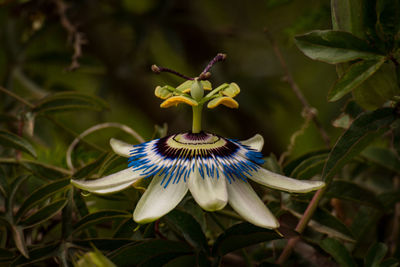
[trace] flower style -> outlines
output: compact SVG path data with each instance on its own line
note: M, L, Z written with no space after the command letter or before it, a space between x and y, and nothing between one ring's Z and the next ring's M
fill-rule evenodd
M261 151L264 141L261 135L257 135L245 141L239 141L225 138L205 132L195 133L175 134L134 146L112 138L110 144L114 151L121 156L129 157L129 168L99 179L86 181L71 180L75 186L87 191L99 194L106 194L115 192L125 189L142 178L153 177L147 189L137 204L133 216L134 220L139 223L148 223L158 219L176 207L189 190L195 200L204 210L215 211L223 209L228 203L234 210L246 220L255 225L266 228L273 229L279 227L279 223L250 186L248 179L271 188L296 193L303 193L318 189L325 185L320 181L303 181L290 178L268 171L260 166L263 162Z
M121 156L129 157L129 168L99 179L83 181L79 180L70 180L76 187L98 194L107 194L123 190L141 179L152 178L151 182L135 208L133 219L139 223L148 223L158 219L176 207L189 190L195 200L204 210L215 211L223 209L228 203L234 210L246 220L258 226L271 229L279 228L279 223L250 186L248 179L268 187L293 193L305 193L322 188L325 184L321 181L302 181L280 175L269 171L261 167L264 162L261 152L264 142L263 138L258 134L245 141L241 141L224 138L214 134L203 132L201 126L201 112L204 104L208 102L207 107L212 109L221 104L231 108L238 108L238 103L233 99L241 90L236 83L225 83L213 89L211 84L207 79L212 75L208 72L214 63L225 59L225 54L218 54L207 66L197 78L190 78L169 69L152 66L152 70L157 73L168 72L175 74L188 80L175 88L168 85L155 87L155 95L165 101L160 106L165 108L183 103L192 106L193 112L192 132L171 135L134 146L112 138L110 144L114 151ZM206 96L204 90L210 91Z

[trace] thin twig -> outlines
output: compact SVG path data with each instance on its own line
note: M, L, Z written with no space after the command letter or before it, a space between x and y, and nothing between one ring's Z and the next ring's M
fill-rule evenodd
M285 80L291 87L293 91L299 100L303 104L304 111L307 115L312 117L312 120L316 126L321 136L325 143L326 147L330 148L330 139L328 135L322 126L317 117L316 109L310 106L307 100L298 86L295 82L289 70L285 60L276 42L273 38L268 29L263 30L265 31L267 37L270 42L275 53L278 59L285 74Z
M14 93L1 86L0 87L0 91L1 91L16 99L17 100L30 108L34 108L35 106L21 97Z
M87 44L87 40L85 37L84 33L78 31L77 27L71 23L69 19L66 14L68 7L62 0L53 0L57 8L57 12L60 18L60 22L68 34L68 41L72 44L74 51L71 60L72 60L70 66L66 69L69 71L75 70L80 67L79 59L82 55L82 45Z
M89 128L77 136L70 145L66 153L66 159L69 169L74 170L74 168L71 157L72 153L72 152L75 147L83 138L84 137L96 131L101 129L113 127L114 128L118 128L128 133L141 143L145 142L144 138L139 135L136 131L129 127L125 125L118 123L101 123L103 124L98 124Z

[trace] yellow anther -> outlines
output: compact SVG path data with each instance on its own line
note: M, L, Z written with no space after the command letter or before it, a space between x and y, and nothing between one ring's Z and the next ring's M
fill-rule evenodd
M172 94L165 86L161 87L162 86L157 86L155 89L155 95L158 97L162 99L166 99L170 97L171 95L172 97Z
M208 103L207 107L211 109L216 107L221 104L230 108L238 108L239 106L238 102L233 99L233 98L224 96L226 97L219 97L212 100Z
M174 105L176 106L181 103L183 103L187 104L191 106L196 106L198 105L197 101L194 100L190 98L183 96L175 96L168 98L168 99L161 103L160 107L162 108L166 108L170 107Z
M240 87L235 83L230 83L228 87L226 89L222 90L222 94L230 97L234 97L238 94L240 93Z

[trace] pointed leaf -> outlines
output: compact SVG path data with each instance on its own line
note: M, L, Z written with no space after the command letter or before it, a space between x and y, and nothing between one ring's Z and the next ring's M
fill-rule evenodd
M292 173L288 176L293 177L300 179L309 179L316 175L321 173L324 165L329 154L325 153L324 154L320 154L318 155L312 156L302 161L292 172Z
M298 47L304 54L312 59L323 61L327 63L334 64L345 62L357 59L373 60L383 57L380 55L363 40L358 38L350 33L342 31L337 31L327 30L325 31L315 31L296 37L295 42Z
M369 160L397 173L400 174L400 160L395 153L391 150L386 148L378 147L368 147L362 152L362 156L366 157Z
M386 254L388 250L388 247L383 243L377 243L373 245L372 245L368 251L366 256L364 260L365 265L363 266L368 267L377 267L381 266L380 263L382 261Z
M93 246L102 251L110 252L116 250L117 250L125 246L132 245L140 243L139 241L134 241L130 239L120 238L87 238L89 239L74 240L74 244L80 247L88 248L89 249L93 248ZM133 231L134 227L130 230Z
M382 57L376 60L366 60L360 61L351 65L345 72L336 82L329 92L328 95L328 101L336 101L338 100L358 86L366 80L378 70L382 65L385 61L385 57Z
M62 208L67 204L68 200L66 199L61 199L51 203L40 209L39 210L28 217L22 220L21 219L20 225L21 225L25 228L27 228L32 227L45 221L49 219L61 211Z
M2 130L0 130L0 144L5 145L3 146L9 147L29 153L31 155L36 158L37 157L35 149L32 146L27 140L19 136L9 132Z
M38 204L39 202L44 200L48 198L52 195L60 191L71 184L69 179L62 179L45 185L37 189L27 197L21 205L15 217L17 221L32 207Z
M22 185L24 181L31 177L32 176L25 175L21 175L23 176L19 176L14 179L10 187L11 187L11 191L8 199L6 199L6 208L9 212L14 210L15 200L16 195L20 186Z
M333 257L340 266L345 267L355 267L357 266L346 247L338 241L334 239L330 238L325 238L320 244L321 248L324 250Z
M359 38L363 37L365 33L362 29L363 28L362 21L363 12L362 11L362 0L354 0L350 1L342 0L331 0L331 6L332 26L334 30L340 30L350 32Z
M329 153L330 150L326 149L322 150L319 150L310 152L300 156L291 161L283 167L283 173L288 176L291 176L291 174L294 170L296 168L304 161L315 156L319 156L320 155Z
M206 250L207 246L207 241L199 223L193 218L193 216L188 213L181 211L175 209L169 213L164 217L171 228L176 228L183 236L188 243L197 248Z
M392 62L388 61L388 62L382 65L377 71L361 84L357 87L353 89L353 97L357 104L368 110L373 110L381 107L384 103L400 94L400 89L397 84L397 80L395 66Z
M123 211L113 210L104 210L89 214L88 215L84 217L74 225L74 232L76 232L87 228L93 225L95 225L106 221L110 221L117 218L126 218L131 217L131 214Z
M12 267L17 266L33 266L34 262L38 262L48 258L55 257L57 254L59 247L60 243L55 243L53 244L52 244L41 247L40 246L30 250L30 257L28 258L21 256L17 257L11 264Z
M329 235L330 237L334 237L339 238L346 241L354 242L354 235L345 224L340 221L337 217L333 216L330 212L326 210L318 207L315 211L309 224L309 228L310 227L319 232ZM290 212L294 214L296 217L301 218L303 215L308 205L307 203L303 202L294 201L290 201L290 202L287 206Z
M44 98L37 104L33 110L38 113L48 112L63 111L67 111L83 109L87 109L99 111L108 107L107 103L103 100L99 98L92 95L89 95L78 92L72 91L68 91L66 92L61 92L48 96Z
M12 225L11 228L12 233L14 242L17 248L25 258L29 258L29 256L28 252L22 227L14 225Z
M335 198L347 200L351 201L356 202L362 205L368 205L374 207L378 209L384 208L373 192L355 183L348 181L340 180L336 180L331 183L325 195L331 198Z
M400 2L397 0L378 0L376 4L377 20L376 27L377 31L385 43L386 41L387 49L392 49L394 45L394 40L397 36L400 28Z
M370 112L362 113L358 118L356 118L350 127L339 139L330 153L324 168L322 176L326 183L329 183L336 173L349 161L360 152L377 137L383 134L386 128L396 119L393 108L385 108Z
M253 225L249 223L241 223L233 226L228 229L222 234L218 237L214 244L213 249L213 254L221 256L238 249L242 248L259 243L272 240L281 238L275 231L262 228Z
M398 259L394 258L389 258L385 260L381 262L382 263L378 266L381 267L395 267L399 266L400 263Z
M10 190L6 177L6 175L2 168L0 168L0 192L6 200L7 198L8 200L8 195L10 191Z

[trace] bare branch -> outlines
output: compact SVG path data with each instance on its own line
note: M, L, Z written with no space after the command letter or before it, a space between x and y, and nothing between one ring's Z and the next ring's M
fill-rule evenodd
M307 100L298 86L295 82L289 70L285 60L283 57L278 45L268 30L269 29L263 29L267 37L270 42L275 53L278 59L285 74L285 80L291 87L293 91L303 106L304 112L306 117L311 116L312 120L317 128L321 136L325 143L326 147L330 148L330 138L326 132L323 128L316 115L317 115L316 109L310 106Z
M68 42L72 45L74 52L71 58L71 62L70 66L66 68L69 71L73 71L80 67L79 59L82 55L82 46L88 43L85 37L84 33L78 31L77 27L73 24L71 22L67 16L66 12L68 8L67 4L60 0L54 0L60 20L61 24L68 33Z

